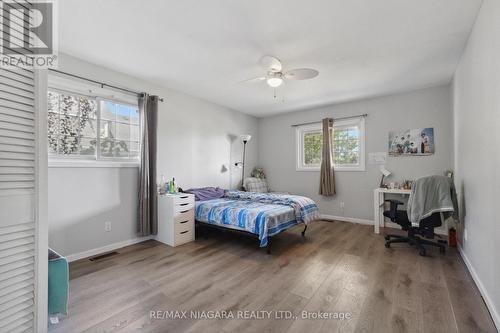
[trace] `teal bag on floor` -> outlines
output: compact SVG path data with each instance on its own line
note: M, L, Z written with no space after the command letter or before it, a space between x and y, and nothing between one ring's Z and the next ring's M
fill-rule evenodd
M59 314L67 315L68 296L69 284L69 271L67 259L50 249L49 250L48 275L48 312L49 316L55 316Z

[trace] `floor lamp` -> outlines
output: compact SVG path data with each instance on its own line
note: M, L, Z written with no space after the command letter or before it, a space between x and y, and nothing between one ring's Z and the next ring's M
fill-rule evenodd
M246 145L251 138L251 135L247 135L241 135L240 138L242 140L243 144L243 153L242 162L237 162L236 161L235 166L240 167L241 165L242 169L241 188L243 191L244 187L243 188L244 180L245 163L246 151Z

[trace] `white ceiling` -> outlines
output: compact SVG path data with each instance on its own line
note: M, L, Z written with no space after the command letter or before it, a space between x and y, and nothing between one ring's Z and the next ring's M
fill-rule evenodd
M450 82L482 0L247 0L167 0L65 0L59 2L60 51L112 69L138 77L256 116L261 116L420 88ZM319 76L313 80L288 82L278 90L278 99L274 100L272 89L264 83L239 83L243 80L264 74L258 64L260 57L267 54L281 58L285 68L310 67L319 70Z

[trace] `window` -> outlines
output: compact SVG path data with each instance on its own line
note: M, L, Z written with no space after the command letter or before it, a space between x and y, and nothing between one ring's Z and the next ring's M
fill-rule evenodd
M138 106L109 100L70 93L53 89L48 91L48 137L49 155L53 158L65 158L95 160L124 161L137 161L139 156L139 113Z
M365 171L364 142L364 118L356 119L339 121L335 122L332 135L332 149L333 165L337 171ZM322 141L323 139L321 122L317 124L300 126L296 130L297 158L297 171L316 171L320 170L322 155Z

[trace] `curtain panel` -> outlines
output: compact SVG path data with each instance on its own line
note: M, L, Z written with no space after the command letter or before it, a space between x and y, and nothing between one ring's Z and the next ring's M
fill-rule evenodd
M157 234L158 227L157 214L157 188L156 184L157 140L158 104L159 100L158 96L151 96L144 93L139 99L139 107L141 123L141 147L140 152L141 160L139 174L139 207L138 232L139 236L147 236Z
M319 194L325 196L333 196L336 194L335 185L335 181L334 170L332 160L332 144L331 137L333 129L333 118L326 118L322 120L323 143L322 150L322 158L320 176L320 187Z

